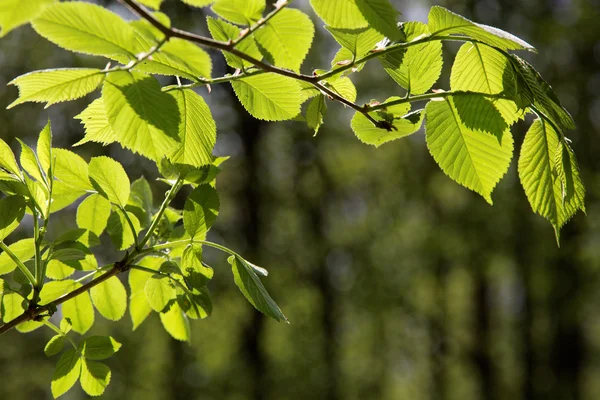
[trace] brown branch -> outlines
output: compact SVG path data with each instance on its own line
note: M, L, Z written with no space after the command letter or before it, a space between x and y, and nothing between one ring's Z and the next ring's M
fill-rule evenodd
M104 282L110 278L126 270L126 264L122 262L117 262L109 271L87 283L57 299L45 305L38 306L34 308L26 310L23 314L1 326L0 327L0 335L7 332L22 323L25 322L38 319L40 315L53 309L57 306L82 294L94 287Z

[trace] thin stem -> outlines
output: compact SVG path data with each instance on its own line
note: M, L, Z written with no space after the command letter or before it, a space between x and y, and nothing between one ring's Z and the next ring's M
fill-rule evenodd
M16 255L12 251L7 245L5 245L3 241L0 241L0 248L14 261L19 269L25 276L32 286L35 286L36 280L34 276L30 271Z
M43 322L45 326L46 326L52 330L59 335L63 337L68 340L75 350L78 351L78 347L76 343L66 334L53 324L48 321L44 320Z
M137 247L138 253L148 241L152 236L162 217L168 206L174 198L177 193L181 188L183 184L183 178L181 175L166 194L163 202L161 205L159 211L155 215L149 228L145 235L139 243Z
M126 210L123 206L119 206L119 208L124 215L125 218L131 231L134 238L135 248L140 248L138 241L138 232L136 232L135 228L131 219L129 216L128 212Z
M231 47L233 48L237 46L241 42L252 34L261 27L263 26L290 3L287 0L283 1L278 1L275 5L275 9L264 17L260 19L257 23L243 31L236 39L231 42Z
M471 95L477 95L495 99L509 99L509 98L500 94L492 94L480 92L464 91L449 91L445 92L440 92L428 93L419 95L411 96L378 104L373 106L367 105L363 108L369 111L369 112L387 108L388 107L401 104L414 102L426 100L434 98L444 98L452 96Z

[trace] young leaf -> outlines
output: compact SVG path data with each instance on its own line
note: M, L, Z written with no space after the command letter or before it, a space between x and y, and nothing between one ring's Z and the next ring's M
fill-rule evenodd
M2 304L0 306L1 315L2 319L5 323L9 322L23 314L25 310L23 297L19 293L15 292L8 292L3 294L2 300Z
M20 178L21 176L21 172L14 155L9 145L4 141L0 138L0 167Z
M63 353L57 364L54 374L53 374L51 386L52 395L56 398L67 392L78 380L81 372L81 360L78 354L73 348Z
M300 113L300 107L302 102L301 89L298 83L294 79L271 73L266 73L232 81L231 83L236 95L244 107L250 114L256 118L269 121L275 121L288 120L293 118Z
M111 379L111 372L108 366L102 363L95 361L91 361L84 359L82 363L80 382L83 390L90 396L99 396L103 394Z
M54 2L56 0L4 0L0 2L0 38L5 36L14 29L33 20L43 9Z
M499 94L504 93L511 95L515 89L511 83L514 73L509 61L502 53L488 46L472 43L465 43L457 53L452 69L450 80L451 90L456 91L471 91L492 94ZM511 125L524 115L513 101L504 99L490 99L508 125ZM456 102L457 110L461 113L461 107ZM463 99L468 101L467 97Z
M127 294L125 288L121 282L117 277L111 277L106 281L90 289L90 293L93 304L102 316L108 320L117 321L123 317L126 311L127 305Z
M275 65L298 72L303 61L306 57L311 46L314 35L314 27L311 20L307 15L296 9L283 9L259 29L254 34L257 43L263 55Z
M208 27L211 34L214 39L227 42L227 41L235 39L239 36L241 31L239 27L230 24L222 20L213 18L208 15L207 20ZM246 39L237 46L235 47L242 52L260 61L262 57L261 53L256 44L253 36ZM248 61L246 61L234 55L224 52L224 56L228 65L237 69L245 69L253 64Z
M318 16L330 27L344 29L354 29L367 27L369 23L357 5L357 0L310 0L311 5Z
M97 142L106 145L117 141L117 137L109 123L105 108L104 103L102 98L98 98L88 105L89 106L78 115L73 118L79 119L84 126L85 130L85 137L75 144L74 147L89 142Z
M284 315L279 307L270 296L259 278L251 267L246 264L244 260L234 256L230 256L228 260L232 267L232 271L234 276L234 281L244 296L256 309L278 321L288 321Z
M104 195L110 202L124 207L127 203L130 192L130 181L124 169L120 163L106 156L102 156L92 158L89 164L89 177L92 183L100 194Z
M37 155L40 166L44 174L51 179L50 169L52 160L52 150L51 146L52 142L51 124L49 119L48 122L45 126L40 133L37 143Z
M392 40L400 40L404 37L397 26L397 19L398 11L390 4L389 0L355 0L357 6L364 17L372 27Z
M149 304L152 309L157 312L163 312L169 303L176 298L176 289L170 279L165 277L155 278L154 276L146 282L144 290Z
M43 182L43 179L41 169L34 151L26 144L21 140L17 138L21 146L20 162L23 169L33 178L39 182Z
M508 127L507 123L500 112L490 100L483 96L475 93L465 92L465 93L453 95L453 99L455 107L461 120L467 128L477 131L489 133L497 137L500 142L503 133Z
M121 17L101 6L85 2L73 1L75 2L56 3L46 8L32 23L33 28L42 36L66 50L87 54L103 56L121 61L128 61L136 58L133 46L134 40L134 31Z
M503 133L501 142L495 137L469 129L462 123L454 106L453 100L449 98L441 101L430 101L426 107L426 122L425 126L427 143L430 152L442 170L451 178L462 185L482 195L492 205L491 193L498 182L507 171L512 157L513 145L512 137L508 129Z
M327 79L326 85L332 89L336 93L348 100L352 102L356 102L357 93L356 88L352 82L351 79L345 76L339 76L332 79Z
M88 165L83 158L71 151L64 149L57 148L53 150L56 162L54 172L55 178L72 188L80 189L83 191L94 190L88 178ZM56 194L54 197L57 201L60 201L60 197Z
M59 353L63 350L65 342L65 337L62 335L55 335L48 341L44 349L44 354L45 352L46 356L50 357Z
M24 215L26 204L23 197L14 195L0 199L0 241L4 240L7 236L17 228Z
M519 76L519 82L523 82L527 91L531 93L534 105L557 125L560 129L567 130L575 129L575 124L569 112L562 106L558 97L555 93L552 88L540 75L531 64L515 55L511 55L511 61Z
M505 31L489 26L475 23L440 6L433 6L430 10L428 20L429 30L432 36L455 35L467 36L481 41L492 46L505 50L523 50L536 51L534 47L521 39Z
M323 119L327 111L327 106L325 101L325 97L320 93L318 96L312 99L308 106L306 113L306 119L308 127L314 130L315 136L323 122Z
M383 35L371 27L367 27L355 29L345 29L326 26L325 28L329 31L337 42L351 53L352 57L348 58L349 61L352 61L367 54L374 49L377 43L381 41L384 37Z
M172 38L167 43L162 46L160 50L152 55L151 59L147 59L138 64L134 69L138 71L157 74L178 76L195 81L199 77L210 78L212 71L212 63L209 54L194 44L184 40L176 38Z
M191 335L189 321L177 302L174 302L167 312L159 314L161 322L166 331L175 339L181 341L189 341Z
M240 25L251 25L255 23L260 19L265 8L265 0L216 0L211 8L214 13L227 20Z
M213 224L218 214L219 208L219 198L215 189L211 186L207 184L203 184L198 186L191 192L184 205L183 217L185 230L192 238L199 236L203 237Z
M377 147L387 142L407 136L417 131L421 127L423 112L420 110L410 113L410 103L401 103L401 104L390 106L381 110L369 113L375 120L385 122L391 125L390 130L377 127L362 114L357 112L352 119L351 124L353 130L358 139L367 144L375 145ZM385 102L400 100L400 97L390 97Z
M130 269L128 280L130 288L130 299L129 310L134 330L145 320L152 310L146 297L145 290L146 282L150 279L151 275L149 273L135 269ZM147 268L153 269L157 271L163 260L158 257L144 257L138 264Z
M74 100L83 97L98 88L104 79L105 74L101 69L79 68L77 69L55 69L31 72L13 79L9 84L18 86L19 90L19 98L9 105L8 108L27 102L46 102L45 109L52 105L61 102Z
M130 194L126 208L126 210L134 214L139 220L141 227L146 227L150 225L153 212L153 200L152 191L148 182L144 177L141 177L132 183Z
M23 262L30 260L35 254L35 247L33 238L28 238L17 241L8 246L13 253ZM11 272L15 270L16 266L15 262L4 252L0 254L0 275L6 274Z
M86 229L92 232L99 237L107 226L107 222L111 212L111 204L106 198L98 194L92 194L81 202L78 208L76 217L77 225L80 228Z
M93 360L97 361L106 359L118 352L122 345L111 336L90 336L83 341L79 346L79 349L84 357L89 360Z
M560 228L580 209L585 211L584 201L585 190L573 152L567 147L568 157L564 157L564 167L562 157L556 158L557 151L563 152L563 143L559 142L559 135L548 122L537 119L531 126L526 135L522 146L518 165L519 177L533 211L539 214L550 222L554 228L558 239ZM566 196L563 180L560 176L566 174L571 185L570 196ZM559 159L561 164L557 165Z
M211 163L213 159L212 152L216 142L216 125L211 113L210 109L202 97L192 90L188 89L186 90L175 90L168 93L176 100L181 118L179 125L179 135L180 145L171 152L168 157L172 163L179 164L185 164L197 167Z
M66 184L61 181L55 181L53 186L52 201L50 212L53 213L58 211L72 204L79 198L87 193L87 191L82 189L76 188L72 186Z
M118 209L113 211L108 220L107 228L107 232L116 248L120 250L126 250L134 244L135 238L131 230L131 228L122 210ZM140 232L140 224L136 216L132 212L127 212L130 221L132 222L134 230L138 233Z
M396 82L407 90L411 94L421 94L427 92L435 83L438 79L441 73L443 61L442 54L442 46L441 42L431 42L413 46L405 50L401 50L388 53L379 58L385 70ZM402 25L408 41L413 40L418 37L429 33L426 25L419 22L409 22Z
M181 259L181 266L185 273L186 280L188 284L195 288L199 288L206 285L207 280L212 279L214 272L212 268L205 266L202 262L202 247L197 244L189 244L184 250Z
M109 122L119 141L123 146L152 160L159 161L178 145L178 134L177 130L180 120L177 104L174 98L161 91L159 83L154 78L137 73L121 72L115 72L108 76L102 89L102 97Z
M50 279L57 280L63 280L71 276L75 271L75 269L71 267L64 262L56 259L51 260L47 261L46 273L46 277Z

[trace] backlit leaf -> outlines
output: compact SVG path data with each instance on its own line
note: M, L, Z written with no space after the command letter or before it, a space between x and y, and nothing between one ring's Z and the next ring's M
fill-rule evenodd
M256 22L261 18L266 5L265 0L216 0L211 8L214 13L227 20L240 25L251 25Z
M102 316L109 320L116 321L120 320L125 314L127 306L127 294L125 288L119 279L114 276L89 290L93 304Z
M31 21L33 19L46 7L54 2L56 0L4 0L0 2L0 38L6 35L11 31L16 28Z
M51 389L52 395L56 398L64 394L76 383L79 378L81 370L81 360L78 354L73 348L64 352L58 362L52 378Z
M208 16L207 19L208 28L213 38L217 40L226 42L235 39L239 36L241 31L240 28L225 21ZM240 43L236 48L242 52L260 61L263 58L256 44L253 36L250 36ZM238 68L243 69L252 65L249 61L245 61L237 56L224 52L224 56L228 65L234 68Z
M82 364L80 381L82 389L90 396L99 396L103 394L111 379L111 372L108 366L100 362L87 360L83 360Z
M89 142L97 142L106 145L117 141L117 137L109 123L108 119L102 98L98 98L91 103L78 115L73 118L79 119L84 126L85 130L85 137L75 144L74 147Z
M105 156L91 158L89 165L89 177L92 183L100 194L104 195L110 202L124 207L127 203L130 192L130 181L124 169L120 163Z
M203 236L210 228L214 222L219 212L219 198L215 189L211 186L207 184L203 184L196 187L190 194L185 202L183 214L184 226L187 233L193 238L197 236Z
M0 199L0 241L4 240L7 236L17 228L24 215L26 204L22 197L14 195L15 196L10 196Z
M111 204L106 198L98 194L92 194L81 202L77 210L76 220L78 227L86 229L94 233L99 237L107 226L107 222L111 212Z

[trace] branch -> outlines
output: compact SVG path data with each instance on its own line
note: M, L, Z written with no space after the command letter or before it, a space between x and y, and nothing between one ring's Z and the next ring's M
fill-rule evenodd
M244 40L261 27L263 26L289 4L288 0L284 0L282 1L278 1L275 5L275 9L268 14L262 18L254 25L241 32L240 36L231 42L231 46L234 47Z
M83 293L100 284L112 277L118 274L126 269L127 262L120 261L114 264L114 266L106 273L98 277L76 289L49 303L36 308L27 310L18 317L8 322L0 327L0 335L8 331L22 323L40 318L42 313L50 311L54 309L59 305L78 296Z
M417 95L382 103L371 106L367 104L362 108L370 112L386 108L392 106L409 102L413 102L426 100L434 98L444 98L452 96L469 95L478 95L495 99L506 99L511 100L510 98L500 94L492 94L480 92L466 91L447 91L443 92L436 92Z

